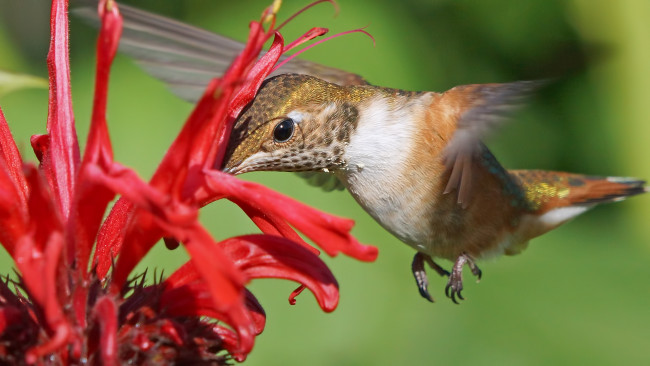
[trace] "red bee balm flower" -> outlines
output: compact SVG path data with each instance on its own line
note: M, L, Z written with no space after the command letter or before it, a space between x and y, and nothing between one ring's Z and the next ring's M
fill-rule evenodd
M122 21L117 4L109 0L99 1L101 27L97 48L96 87L91 125L84 155L80 155L71 104L68 46L67 0L52 0L51 41L48 57L50 88L47 134L32 137L32 145L41 165L37 167L23 162L0 109L0 241L15 261L20 279L0 281L0 363L77 364L81 363L102 364L224 363L228 357L223 348L241 362L252 349L254 337L264 329L265 315L257 300L244 286L252 278L271 277L290 279L302 284L292 297L305 287L311 289L323 311L333 311L338 304L338 286L331 272L318 257L318 251L303 241L293 228L302 232L330 255L343 253L366 262L376 259L376 248L359 244L349 233L353 222L322 213L252 182L245 182L212 168L221 164L232 124L242 109L248 104L285 49L281 35L274 29L275 12L272 7L263 12L263 21L252 22L247 46L221 78L212 81L148 184L133 171L114 161L105 117L110 67L120 38ZM264 234L235 237L217 243L197 220L200 206L225 197L240 206ZM162 237L170 247L182 242L192 259L162 282L146 286L143 275L129 280L132 269ZM294 46L325 32L318 28L290 45ZM121 196L104 221L105 209L116 194ZM258 59L263 44L273 36L269 51Z

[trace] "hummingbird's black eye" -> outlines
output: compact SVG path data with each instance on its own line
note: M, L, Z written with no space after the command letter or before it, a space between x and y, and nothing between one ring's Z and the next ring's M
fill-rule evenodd
M293 135L295 128L295 122L290 118L285 118L275 126L273 134L274 141L280 143L288 141Z

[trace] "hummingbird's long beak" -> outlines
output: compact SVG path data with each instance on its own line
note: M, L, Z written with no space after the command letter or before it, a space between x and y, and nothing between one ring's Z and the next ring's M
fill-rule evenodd
M233 161L231 157L226 157L222 166L221 170L222 172L234 175L241 173L242 169L241 170L242 166L243 160Z
M238 164L235 165L227 164L221 169L222 172L235 175L238 173Z

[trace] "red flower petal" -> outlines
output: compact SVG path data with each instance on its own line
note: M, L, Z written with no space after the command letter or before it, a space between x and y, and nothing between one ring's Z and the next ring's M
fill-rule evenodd
M228 322L237 330L241 341L239 352L248 353L252 349L254 333L251 320L245 308L242 295L244 279L236 268L222 252L210 236L196 221L196 215L186 215L189 208L179 204L175 205L154 189L140 181L129 169L122 169L119 174L103 176L103 172L95 171L95 179L102 182L112 189L120 193L141 208L136 209L126 229L124 240L112 278L112 286L115 292L119 291L132 269L161 236L171 236L184 244L191 257L194 264L204 280L212 299L215 310L228 318ZM219 267L213 264L220 263Z
M120 200L100 229L94 263L98 265L98 272L102 277L108 269L113 258L107 255L117 253L122 247L122 236L111 235L123 230L128 231L136 223L142 224L133 211L134 207L149 207L149 212L156 207L166 207L165 205L149 204L145 195L148 191L149 200L160 201L153 198L156 194L150 187L154 186L160 190L159 195L165 192L180 200L190 198L201 185L201 171L189 167L206 165L206 160L215 145L215 136L218 128L225 137L230 131L225 129L223 122L226 118L226 108L232 108L232 103L229 98L236 79L241 77L232 71L225 74L222 82L212 81L179 135L174 142L151 180L151 186L141 183L139 179L131 178L127 181L115 175L112 179L108 174L97 172L98 179L102 179L114 189L138 203L132 207ZM277 37L270 51L265 55L252 72L258 73L252 82L247 82L238 95L238 108L243 108L254 96L255 92L281 53L281 37ZM138 226L139 238L132 237L133 249L139 251L122 257L128 257L131 264L127 265L124 260L118 261L119 277L116 283L122 283L128 273L150 248L164 234L158 229L148 234L146 241L144 231L148 227ZM230 69L241 71L245 60L244 56L240 56ZM259 38L261 29L253 24L250 38ZM246 48L249 54L248 64L253 62L251 47ZM219 98L214 97L218 86L220 91ZM230 84L225 82L230 79ZM168 200L165 204L169 206Z
M130 272L158 240L164 236L169 236L164 231L176 227L185 227L193 225L197 218L198 212L196 208L176 202L170 201L170 197L157 190L140 179L134 171L113 163L108 172L101 170L97 166L89 165L86 169L89 179L102 184L112 191L120 194L131 203L122 200L118 202L101 229L98 236L97 253L94 260L97 265L100 278L104 276L114 257L108 256L120 253L115 271L113 273L112 284L117 290L124 284Z
M33 165L29 164L24 166L25 176L29 185L30 194L28 202L28 206L30 219L30 231L24 236L33 241L36 246L35 250L41 253L47 250L47 244L53 234L63 237L64 225L49 187L43 178L40 171L36 169Z
M280 217L274 215L270 215L263 211L252 206L246 202L234 199L231 198L231 201L239 206L263 233L276 236L282 236L299 244L306 248L316 255L320 254L319 250L310 245L302 239L290 225Z
M77 263L81 278L87 278L87 266L92 248L101 222L108 204L115 196L114 191L92 180L92 172L90 166L108 170L112 167L113 154L106 122L106 110L109 76L112 61L116 53L122 26L122 19L115 4L111 1L100 1L101 25L97 48L97 56L96 79L92 119L87 143L76 184L76 191L74 197L68 226L74 239L74 247L69 253L68 262Z
M103 223L98 233L94 256L92 264L96 271L97 276L101 279L105 278L113 263L113 259L117 257L121 248L123 242L124 228L125 224L133 210L133 204L127 200L120 198L113 206L109 214Z
M58 283L60 266L59 265L64 244L63 229L52 197L44 180L33 166L29 165L26 168L26 176L30 186L29 211L31 221L30 234L22 236L16 247L14 258L16 265L22 274L23 280L31 298L41 306L44 310L47 323L54 329L64 320L63 311L60 306L60 299L68 292L66 288L67 280L63 278Z
M6 165L6 170L16 184L16 188L18 189L16 198L20 201L22 205L26 206L28 191L26 181L23 174L22 167L23 162L8 126L1 108L0 109L0 160L4 161Z
M101 365L117 365L118 353L118 345L117 341L118 323L117 319L118 311L117 306L112 297L103 296L97 300L97 301L93 308L93 316L95 320L99 325L99 347L101 358Z
M237 348L238 340L237 334L230 329L227 328L220 325L213 325L212 330L223 342L224 347L233 357L236 361L241 362L245 361L247 354L239 352Z
M315 38L321 36L325 34L329 31L327 28L318 27L314 27L307 32L302 36L298 38L284 48L284 52L290 51L290 50ZM276 66L275 65L274 70L276 70L282 65L280 64Z
M307 286L314 294L320 306L326 311L333 311L338 303L338 286L334 277L327 267L315 254L287 239L265 235L250 235L225 240L219 244L232 261L249 279L258 278L280 278L293 280ZM192 264L186 264L165 281L165 290L161 298L161 305L174 315L207 315L224 321L237 329L240 342L245 344L247 336L253 336L241 332L230 312L225 313L220 309L214 306L214 302L222 302L223 291L207 291L206 281L209 277L199 273L194 266L197 262L193 260ZM263 328L265 317L253 296L248 294L246 307L254 312L248 314L256 325L254 333L259 334ZM239 353L244 353L245 347L239 346Z
M195 227L185 231L185 233L177 232L174 236L182 242L189 253L197 270L201 275L211 295L216 311L223 314L228 318L227 322L237 331L240 341L238 351L245 354L249 353L252 348L255 331L254 325L246 308L243 301L244 279L234 265L216 244L210 235L201 227L197 225ZM213 264L220 263L219 267Z
M53 0L51 14L51 39L50 48L47 58L50 82L49 105L47 128L50 140L48 152L43 156L42 167L55 196L59 210L64 218L68 217L73 194L76 174L79 162L79 148L74 123L70 86L70 73L68 49L68 21L67 14L68 0Z
M279 278L292 280L302 284L311 290L323 310L329 312L333 311L337 306L339 297L337 281L327 266L319 257L303 247L291 241L284 238L265 235L247 235L224 240L220 244L238 268L251 278Z
M1 110L0 111L0 241L10 255L14 255L14 249L16 244L21 237L26 234L29 220L27 210L27 199L28 189L25 178L22 171L22 161L16 147Z
M223 196L236 202L243 201L270 216L281 217L316 243L331 256L335 256L340 252L357 259L364 261L374 261L378 253L377 248L360 244L349 232L354 224L352 220L340 218L324 213L278 193L263 186L252 182L242 181L230 175L216 171L206 172L206 191L219 196Z
M165 282L165 289L161 296L160 304L170 316L206 316L229 323L230 317L226 314L217 311L214 306L214 301L204 282L198 280L194 282L175 287L167 286L167 282ZM252 322L254 334L258 335L264 330L266 319L265 312L253 294L245 289L245 305Z

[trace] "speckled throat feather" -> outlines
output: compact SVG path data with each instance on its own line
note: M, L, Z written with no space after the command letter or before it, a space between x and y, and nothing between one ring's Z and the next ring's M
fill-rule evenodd
M357 123L359 117L358 106L361 102L379 94L390 95L416 94L395 89L381 88L368 85L342 86L330 83L311 76L294 74L285 74L266 80L255 99L242 114L235 124L228 147L224 166L236 166L260 151L268 153L279 151L273 156L266 156L246 167L245 171L273 170L290 171L304 171L331 170L343 166L342 154ZM287 143L284 150L282 143L271 144L270 134L275 124L295 113L299 114L309 120L298 124L297 142Z

